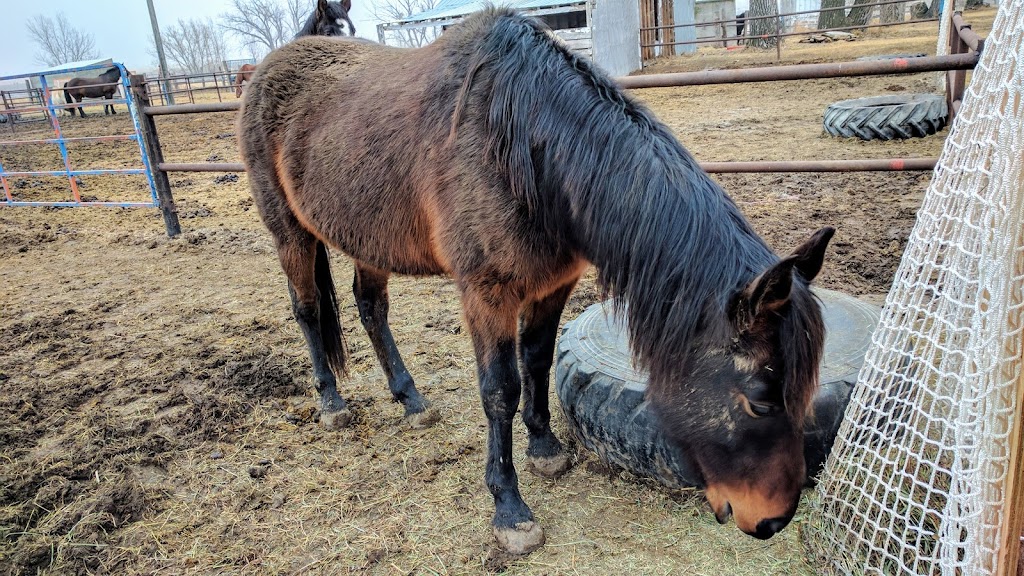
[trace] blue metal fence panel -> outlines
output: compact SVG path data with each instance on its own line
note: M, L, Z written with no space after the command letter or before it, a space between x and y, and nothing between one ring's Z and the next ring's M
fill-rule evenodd
M61 109L79 107L81 103L67 104L54 104L47 77L93 70L110 68L110 64L94 64L0 77L0 81L21 78L37 77L44 94L44 107L19 109L14 112L45 111L48 115L55 137L37 140L0 142L0 147L33 144L57 144L64 170L7 171L0 161L0 185L4 192L4 198L0 202L0 206L103 206L126 207L158 207L159 203L150 159L141 135L138 105L132 96L128 71L122 63L112 63L120 70L120 86L124 93L124 98L105 100L99 102L105 105L121 103L127 106L135 133L108 137L89 137L65 138L62 132L58 113ZM74 170L66 147L68 142L115 140L121 139L133 140L138 144L141 167L109 169L92 169ZM92 175L146 175L151 199L147 202L83 201L79 193L76 177ZM8 177L42 177L47 176L62 176L68 179L74 201L25 201L15 199L8 182Z

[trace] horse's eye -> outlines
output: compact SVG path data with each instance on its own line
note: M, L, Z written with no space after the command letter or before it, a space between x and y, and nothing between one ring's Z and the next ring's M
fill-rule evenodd
M745 394L741 394L739 398L741 406L748 415L754 418L758 418L772 416L778 413L780 409L778 405L772 402L763 400L751 400L749 396Z

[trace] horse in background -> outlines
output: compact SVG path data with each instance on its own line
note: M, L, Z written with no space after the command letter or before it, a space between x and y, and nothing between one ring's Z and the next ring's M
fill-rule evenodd
M349 12L351 8L351 0L332 1L324 0L318 0L314 13L310 15L295 37L296 38L307 36L345 36L344 23L348 24L349 36L355 36L356 31L354 25L349 17Z
M307 19L305 23L297 33L295 39L307 36L346 36L345 26L347 22L350 37L355 35L355 28L348 14L351 7L351 0L334 1L318 0L315 10ZM235 75L234 83L236 98L241 98L244 89L243 85L251 81L256 69L256 65L250 64L243 64Z
M316 38L297 39L269 54L250 84L238 120L239 143L256 205L273 238L288 284L293 313L307 343L325 429L349 426L354 415L336 385L346 373L347 357L327 246L344 252L354 260L353 290L358 311L394 398L412 427L431 425L439 415L413 383L388 325L390 275L451 275L460 293L464 321L474 346L480 395L488 426L485 482L494 500L493 535L508 553L526 553L544 544L544 532L521 495L513 459L513 422L519 406L528 433L527 460L531 472L554 479L568 470L573 460L550 428L549 377L561 313L577 281L591 263L627 321L635 364L650 373L649 401L666 440L691 457L717 520L723 523L732 515L741 531L764 540L783 529L794 516L805 479L803 427L816 391L825 333L820 307L808 286L820 270L833 228L822 228L783 259L773 252L725 193L663 124L590 62L554 39L543 23L504 9L488 8L453 25L428 48L408 49Z
M241 98L243 91L243 84L251 81L252 77L255 73L257 66L254 64L250 64L246 63L241 66L236 73L234 81L234 85L236 94L236 98Z
M70 105L76 101L80 103L85 98L102 98L112 100L117 91L119 82L121 78L121 73L119 68L115 66L110 68L95 78L79 77L74 77L64 84L65 101ZM104 104L104 114L117 114L113 104ZM86 117L83 109L80 105L77 109L82 118ZM75 116L75 107L68 108L72 116Z

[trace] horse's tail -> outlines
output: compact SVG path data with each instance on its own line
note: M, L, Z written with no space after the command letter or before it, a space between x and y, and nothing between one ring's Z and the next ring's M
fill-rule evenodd
M343 334L340 323L336 292L330 268L329 256L327 248L323 242L317 241L314 270L315 282L319 295L319 315L320 329L326 355L330 366L338 377L347 374L346 359L346 352Z

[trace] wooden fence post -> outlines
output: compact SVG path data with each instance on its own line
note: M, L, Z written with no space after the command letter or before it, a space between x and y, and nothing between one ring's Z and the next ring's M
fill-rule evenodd
M1024 352L1021 357L1021 373L1017 379L1015 392L1017 411L1015 416L1010 438L1008 474L1004 487L1004 515L998 561L996 569L997 576L1009 576L1020 575L1024 564L1022 556L1024 544L1021 539L1024 531ZM951 35L957 33L951 30Z
M140 128L149 157L151 170L167 233L172 238L180 234L181 230L176 208L167 174L159 168L163 158L154 118L144 111L151 105L145 86L144 76L132 74L129 79L134 99L138 108Z

